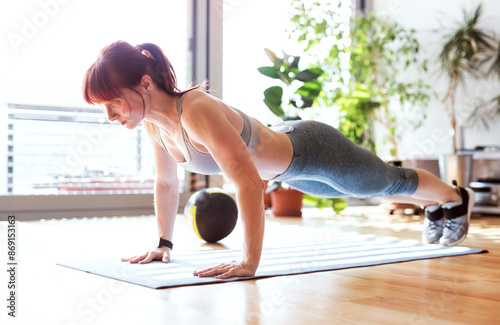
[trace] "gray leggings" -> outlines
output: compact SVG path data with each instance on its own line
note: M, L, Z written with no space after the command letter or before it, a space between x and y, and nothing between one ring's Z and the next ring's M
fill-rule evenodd
M355 144L336 129L328 125L314 121L286 121L272 128L285 132L291 140L294 152L292 163L284 173L272 180L285 182L297 190L317 196L331 198L351 196L361 198L401 194L411 195L415 192L418 185L418 174L412 169L395 167L387 164L370 151Z

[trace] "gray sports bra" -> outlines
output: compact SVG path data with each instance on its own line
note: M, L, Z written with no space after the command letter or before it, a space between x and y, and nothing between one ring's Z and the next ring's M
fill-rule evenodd
M208 175L220 173L222 171L214 159L210 154L200 152L193 147L188 138L181 121L183 94L178 98L177 105L179 121L183 137L187 152L186 162L181 163L176 161L176 163L180 165L185 169L192 172ZM240 135L247 147L251 155L254 153L259 142L260 135L259 131L259 127L256 121L237 109L232 108L242 116L243 127ZM173 160L175 161L166 148L160 134L160 128L157 126L157 137L161 145Z

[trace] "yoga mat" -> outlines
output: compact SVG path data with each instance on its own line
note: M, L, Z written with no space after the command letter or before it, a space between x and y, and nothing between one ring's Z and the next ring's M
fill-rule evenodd
M241 260L242 250L218 250L182 255L175 255L168 264L157 261L147 264L132 264L118 260L76 261L57 263L59 265L135 284L157 289L177 286L194 285L252 279L273 276L298 274L302 273L360 267L424 259L471 254L485 252L485 250L458 246L425 245L413 240L400 240L390 237L368 237L364 236L353 240L329 243L303 243L297 242L293 246L265 248L256 275L252 277L244 277L219 280L212 277L206 278L193 277L192 272L221 263L225 263L235 260Z

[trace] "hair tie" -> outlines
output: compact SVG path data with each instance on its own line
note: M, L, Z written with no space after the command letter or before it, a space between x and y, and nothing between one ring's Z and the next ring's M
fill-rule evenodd
M139 48L139 51L148 58L153 59L151 60L155 60L154 56L151 53L151 52L146 49L141 45L137 45L136 47Z

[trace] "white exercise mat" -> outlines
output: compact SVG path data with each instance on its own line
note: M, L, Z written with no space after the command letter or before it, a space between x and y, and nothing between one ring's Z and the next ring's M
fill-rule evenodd
M424 245L414 240L400 240L390 237L363 237L347 241L330 243L296 243L292 246L264 248L258 271L254 277L234 278L226 280L220 280L213 278L201 278L193 276L193 271L235 260L242 260L242 250L221 250L176 256L168 264L157 261L147 264L132 264L118 260L82 261L63 262L57 264L67 267L131 283L153 288L163 288L177 286L205 284L283 275L287 275L368 266L433 258L462 255L486 252L485 250L458 246Z

